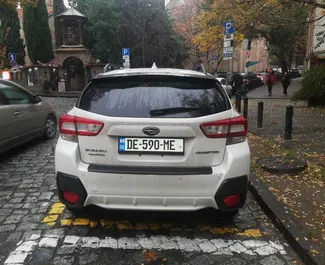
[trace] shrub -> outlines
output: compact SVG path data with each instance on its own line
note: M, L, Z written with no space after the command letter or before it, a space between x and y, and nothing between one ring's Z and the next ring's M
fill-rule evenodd
M292 100L295 101L303 101L307 102L309 106L321 106L319 105L325 106L325 67L317 67L311 69L305 73L303 78L302 81L302 85L300 89L293 94Z

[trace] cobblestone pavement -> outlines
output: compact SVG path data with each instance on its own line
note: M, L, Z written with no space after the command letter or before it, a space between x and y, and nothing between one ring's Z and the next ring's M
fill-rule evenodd
M205 265L220 264L239 265L252 264L268 265L301 264L298 258L250 195L244 208L243 208L232 224L216 218L212 211L203 211L196 213L155 213L106 211L93 207L82 213L72 214L59 202L56 193L53 158L56 139L48 142L37 140L0 157L0 264L137 264L201 264ZM59 116L73 106L75 99L47 98L56 107Z

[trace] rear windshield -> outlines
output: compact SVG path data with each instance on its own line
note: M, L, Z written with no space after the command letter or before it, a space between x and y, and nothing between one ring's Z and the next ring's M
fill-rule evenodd
M174 118L184 118L199 117L218 113L230 109L230 104L222 88L212 79L183 77L161 76L132 76L134 77L102 78L96 79L91 82L82 95L77 105L80 109L102 115L116 117L139 117L144 118L151 117Z

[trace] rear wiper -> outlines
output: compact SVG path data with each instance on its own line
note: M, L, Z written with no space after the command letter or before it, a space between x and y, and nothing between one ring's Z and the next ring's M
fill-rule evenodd
M158 109L150 110L150 116L158 116L162 115L175 114L185 112L199 110L201 110L201 108L195 107L174 107L176 108L172 108Z

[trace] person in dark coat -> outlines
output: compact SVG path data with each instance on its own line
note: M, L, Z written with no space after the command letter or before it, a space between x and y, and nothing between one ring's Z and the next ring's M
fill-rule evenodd
M283 90L283 94L287 96L287 90L291 82L290 76L288 72L285 72L285 73L282 79Z
M269 96L272 96L272 90L273 86L276 82L276 75L274 71L272 70L270 70L266 77L266 83L268 87Z

